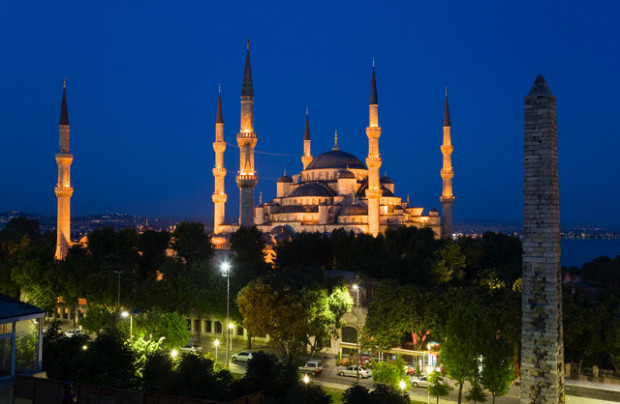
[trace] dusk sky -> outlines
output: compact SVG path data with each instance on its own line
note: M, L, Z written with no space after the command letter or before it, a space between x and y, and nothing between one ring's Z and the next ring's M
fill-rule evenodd
M72 153L73 215L113 212L213 222L213 150L218 84L222 85L226 168L227 222L238 220L238 190L234 178L240 161L235 136L239 129L240 97L247 38L250 37L255 109L257 189L267 201L276 196L276 179L286 170L289 175L300 171L306 106L309 110L313 157L331 149L337 128L340 148L364 160L369 150L366 134L372 63L375 57L381 128L380 148L385 172L394 180L396 194L416 206L440 209L444 88L448 87L454 149L454 219L501 218L520 221L522 214L523 152L523 100L538 74L542 74L557 98L561 223L620 227L619 101L620 97L620 1L492 1L467 2L271 1L234 2L220 1L119 2L97 1L4 1L0 7L0 105L2 142L0 211L19 210L48 214L57 212L54 190L57 178L58 125L63 81L66 77Z

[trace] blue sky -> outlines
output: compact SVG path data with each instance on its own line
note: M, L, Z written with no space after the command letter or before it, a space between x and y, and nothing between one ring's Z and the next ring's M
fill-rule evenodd
M617 150L620 144L617 128L620 58L617 48L619 1L578 2L564 1L396 2L290 2L226 2L204 1L162 2L29 2L4 2L0 7L0 110L2 114L2 187L0 211L17 209L55 214L57 129L63 78L67 79L71 140L74 214L113 212L211 221L212 212L214 128L218 86L221 82L226 141L234 145L239 125L239 105L246 41L250 37L255 100L256 163L259 179L256 195L262 190L265 200L275 197L275 180L285 171L292 173L300 171L305 111L309 107L313 156L330 149L337 128L340 148L364 159L367 153L368 106L372 61L375 57L380 110L382 167L395 182L398 196L410 194L413 205L439 209L442 128L444 89L448 85L452 121L455 220L491 217L518 219L522 217L523 99L537 75L543 74L557 99L560 175L562 224L620 225ZM227 218L234 223L238 212L238 191L233 177L238 167L238 150L230 145L226 151Z

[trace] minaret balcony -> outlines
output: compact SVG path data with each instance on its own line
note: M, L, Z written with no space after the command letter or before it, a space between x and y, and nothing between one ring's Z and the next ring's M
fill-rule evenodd
M367 158L366 159L366 164L369 169L377 168L381 167L382 163L382 159L379 157L369 157Z
M214 167L212 170L214 177L218 178L222 178L226 176L227 170L223 167Z
M441 175L442 179L452 179L454 176L454 171L450 169L450 170L441 169Z
M253 188L257 185L258 178L256 175L252 174L239 174L236 178L237 185L241 188Z
M382 194L383 194L381 189L374 189L368 188L370 189L366 189L365 194L368 199L374 199L381 198Z
M225 194L219 194L215 193L212 195L212 199L215 204L222 204L226 202L227 200L227 195Z
M448 155L452 154L454 148L453 145L441 145L441 150L442 154L448 154Z
M55 156L57 164L60 165L69 165L71 164L73 159L73 155L69 153L57 153Z
M246 132L242 131L237 134L237 139L253 139L257 138L257 136L255 132Z
M55 186L55 193L57 197L71 197L74 191L72 187L61 187L57 186L56 188Z
M452 204L454 201L454 196L441 196L440 199L441 203L444 204Z
M368 137L369 138L373 138L378 139L381 135L381 126L371 127L370 126L366 128L366 133Z
M213 148L215 152L224 152L226 149L226 143L222 141L217 141L213 143Z

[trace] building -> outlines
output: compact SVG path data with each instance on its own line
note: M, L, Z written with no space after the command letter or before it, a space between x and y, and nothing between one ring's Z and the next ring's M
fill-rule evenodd
M70 167L73 160L73 156L70 152L69 147L69 134L70 128L69 123L66 92L66 83L63 83L63 91L59 124L59 149L55 156L58 167L58 181L55 189L55 193L57 197L57 245L55 255L55 259L60 260L64 259L71 244L71 232L70 203L73 190L71 186L70 173Z
M253 124L253 93L249 46L248 42L241 98L241 127L236 139L240 150L239 170L236 178L240 193L239 222L233 225L224 225L224 208L227 197L224 191L224 178L226 174L223 156L226 146L224 141L221 99L219 97L216 124L216 140L213 145L216 157L216 163L213 172L215 183L213 198L215 209L214 234L233 233L238 227L256 225L262 232L274 234L301 232L329 232L341 228L358 233L368 233L376 236L388 227L409 226L432 228L437 237L452 235L452 176L451 156L452 150L447 93L444 118L443 168L440 173L444 184L441 199L444 218L443 225L436 209L425 212L424 208L411 205L408 196L405 200L396 194L394 181L385 175L380 177L382 157L379 151L379 141L382 131L379 125L379 108L374 61L373 62L369 108L369 123L365 133L368 139L368 154L365 161L339 148L336 134L333 148L314 157L311 153L311 141L309 119L307 112L303 139L302 170L291 176L285 174L276 182L277 196L273 200L263 203L261 198L258 205L254 205L254 191L258 178L254 163L254 149L258 141ZM214 241L224 241L227 237L215 237Z

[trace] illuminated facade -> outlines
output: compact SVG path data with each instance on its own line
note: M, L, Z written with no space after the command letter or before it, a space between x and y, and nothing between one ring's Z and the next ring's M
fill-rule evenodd
M61 260L65 258L71 245L70 232L71 228L70 207L70 200L73 193L70 178L70 167L73 160L73 156L70 152L69 147L69 124L66 94L66 85L63 83L63 92L59 125L59 150L55 157L58 167L58 181L55 189L55 193L57 197L57 245L54 259Z
M453 200L451 184L452 172L450 157L451 149L449 119L446 99L446 118L449 126L444 126L444 144L441 149L444 156L444 165L441 173L444 183L441 200L444 207L444 216L449 221L442 226L438 211L433 209L426 213L422 207L411 206L407 197L406 201L395 194L394 182L386 175L380 178L381 156L379 150L379 141L382 129L379 125L379 109L374 62L372 70L369 110L369 122L366 132L368 140L368 154L365 163L350 153L340 150L337 143L337 132L334 146L331 150L314 157L311 153L311 142L308 111L307 110L303 140L302 171L291 176L284 174L276 183L276 197L271 201L254 206L254 189L258 179L254 165L254 149L257 139L253 125L253 94L248 43L241 99L241 127L237 140L240 150L240 168L236 178L240 191L239 225L245 226L255 225L265 233L279 234L285 232L329 232L341 228L359 233L368 233L376 236L389 227L408 226L432 228L437 237L452 233L451 205ZM214 195L224 195L215 206L215 233L222 235L236 230L238 225L223 225L223 205L226 197L217 176ZM219 146L216 152L216 170L225 173L225 169L221 166L223 147ZM216 143L221 142L217 128Z

